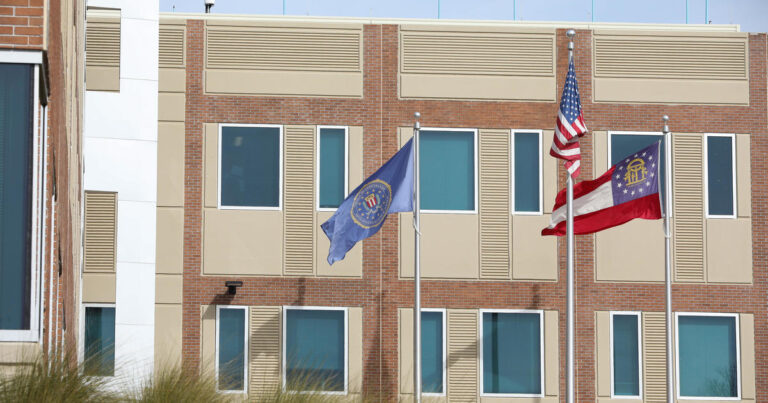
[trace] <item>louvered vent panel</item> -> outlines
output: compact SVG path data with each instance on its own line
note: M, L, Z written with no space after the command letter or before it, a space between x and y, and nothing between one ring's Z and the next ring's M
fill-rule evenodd
M161 27L159 30L159 63L160 67L184 67L184 36L185 32L183 28L171 28Z
M313 185L314 173L315 138L314 127L310 126L285 126L285 212L284 217L285 255L285 275L313 275L314 215L314 189Z
M702 147L702 136L677 135L674 141L674 168L673 172L674 196L673 220L674 224L674 240L675 280L683 282L704 282L704 233Z
M509 150L510 133L506 130L480 130L480 227L481 277L488 279L510 279L510 259L509 255L510 245L509 223L510 217L509 205L510 185L509 175L510 171Z
M84 268L85 272L115 272L116 241L116 197L117 193L95 192L85 192L85 201Z
M120 23L118 18L113 22L88 22L86 33L86 67L119 67L120 63Z
M221 68L257 70L266 69L289 70L359 72L361 64L360 56L361 30L298 29L286 28L243 29L209 28L207 32L207 68Z
M645 400L647 402L666 402L666 338L665 315L662 313L643 313L643 353Z
M723 41L717 41L705 38L687 38L679 40L639 39L632 37L599 37L595 38L595 77L647 78L706 79L747 79L747 54L746 41L742 39Z
M481 75L535 76L552 76L554 72L554 37L550 35L526 35L507 33L460 33L438 32L414 32L404 31L401 36L402 56L402 73L458 74Z
M281 346L280 342L281 332L281 307L264 307L254 306L250 308L249 361L249 394L254 395L261 395L275 391L280 385Z
M448 401L453 402L477 402L477 380L478 373L477 336L477 311L464 311L448 310L448 317Z

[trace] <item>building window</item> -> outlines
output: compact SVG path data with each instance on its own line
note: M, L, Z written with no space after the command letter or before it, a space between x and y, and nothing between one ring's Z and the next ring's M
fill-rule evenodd
M706 187L707 217L725 217L730 218L735 217L736 208L735 179L736 168L735 163L734 135L711 134L706 136Z
M612 351L611 355L612 375L612 396L629 397L640 397L641 383L640 358L640 315L636 313L611 313L611 341Z
M475 212L476 202L476 130L458 129L421 129L420 134L420 180L421 208L428 211Z
M523 214L538 214L542 213L541 194L542 186L541 182L542 176L541 132L515 131L512 139L513 161L512 165L513 173L513 212Z
M32 270L31 255L32 219L33 154L34 112L36 101L35 80L37 67L29 64L0 64L0 340L17 341L37 341L36 324L34 278L37 272Z
M740 398L739 342L737 314L677 314L677 338L678 392L680 398Z
M652 133L611 133L609 136L609 143L610 165L613 166L623 159L644 148L651 145L660 140L662 141L660 148L660 166L659 172L661 176L660 181L660 190L662 207L664 207L666 190L665 186L666 162L665 145L662 134Z
M85 318L83 370L86 375L95 376L114 376L115 364L115 308L111 306L85 306Z
M299 392L314 391L345 394L347 387L347 312L345 308L305 308L287 307L284 310L284 350L283 354L284 366L284 386L286 390Z
M444 312L441 310L424 310L421 314L422 378L422 392L426 394L444 394L444 369L445 343Z
M247 342L246 321L247 307L217 306L217 329L216 362L217 384L218 390L241 392L246 390L246 350Z
M219 143L219 207L226 208L280 209L281 205L281 180L282 126L254 125L221 125Z
M542 315L540 311L481 311L482 317L482 334L481 338L482 348L482 370L481 374L482 384L482 393L488 395L533 396L542 396L543 380Z
M342 203L347 194L347 158L348 131L346 127L318 127L318 134L318 209L336 209Z

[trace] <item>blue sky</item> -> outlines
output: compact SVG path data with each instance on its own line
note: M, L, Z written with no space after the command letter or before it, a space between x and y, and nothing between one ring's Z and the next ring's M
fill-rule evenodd
M286 14L291 15L371 17L410 18L438 18L438 1L440 5L440 17L448 19L477 19L543 21L592 21L592 3L594 2L595 21L612 22L686 23L686 0L379 0L285 0ZM743 32L768 32L768 0L709 0L709 19L715 24L740 24ZM234 14L283 14L283 0L217 0L212 12ZM204 10L204 0L160 0L160 11L169 12L174 10L178 12L200 12ZM705 0L688 0L688 23L705 23Z

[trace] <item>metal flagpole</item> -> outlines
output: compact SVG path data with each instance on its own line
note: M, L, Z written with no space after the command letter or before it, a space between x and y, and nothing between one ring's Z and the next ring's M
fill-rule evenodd
M566 388L567 388L566 402L571 403L575 402L574 367L574 259L574 244L573 221L573 178L568 171L567 180L567 287L567 354L566 358L567 372ZM569 52L569 64L572 59L574 46L573 39L576 30L570 29L565 33L569 40L568 48Z
M666 304L666 355L667 363L666 367L667 403L674 403L673 363L672 358L672 345L673 341L672 332L671 285L671 238L670 215L672 208L672 190L671 181L672 163L671 146L672 148L671 137L668 124L669 117L665 114L662 118L663 122L663 132L665 148L665 196L664 219L665 249L665 282Z
M413 325L414 335L413 345L414 379L414 402L421 403L421 318L420 314L421 306L420 277L420 193L419 184L420 180L419 157L419 150L420 112L414 113L415 119L413 137L413 182L414 186L413 195L413 222L415 234L414 252L414 321Z

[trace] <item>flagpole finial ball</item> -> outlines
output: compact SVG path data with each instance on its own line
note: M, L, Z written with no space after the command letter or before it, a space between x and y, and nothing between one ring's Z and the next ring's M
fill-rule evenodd
M414 115L415 118L418 119L422 116L421 115L420 112L415 112Z
M576 33L574 29L568 29L566 32L566 36L570 39L572 39L574 37Z
M663 122L667 123L670 119L668 115L663 115L662 118Z

